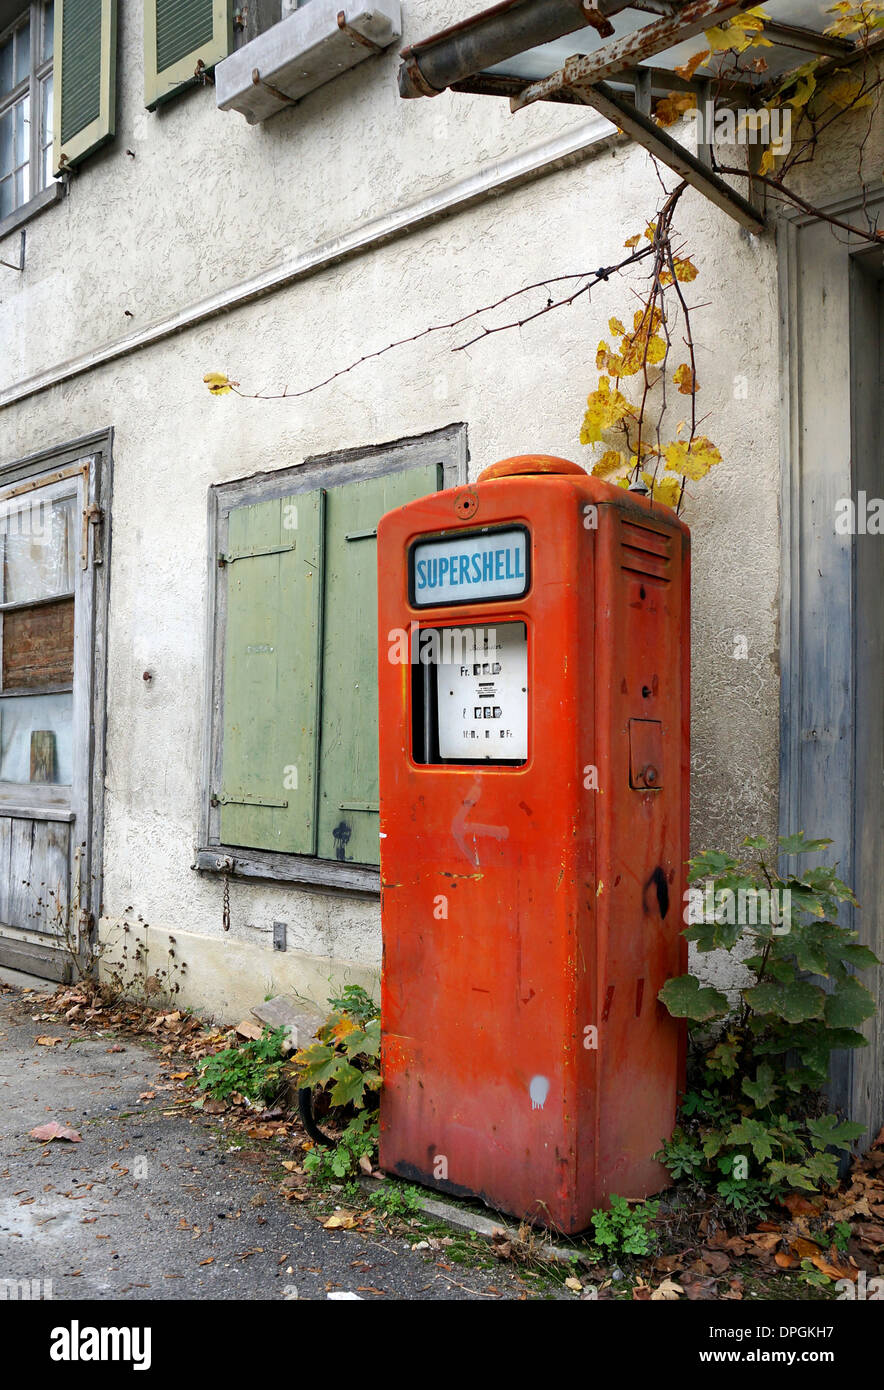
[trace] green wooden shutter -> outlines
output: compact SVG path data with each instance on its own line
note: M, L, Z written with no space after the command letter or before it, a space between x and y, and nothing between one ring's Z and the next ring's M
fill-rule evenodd
M441 484L441 466L430 464L328 489L326 509L326 567L324 600L323 675L320 754L318 856L374 866L379 863L376 526L386 511L437 490Z
M227 578L227 621L224 668L222 770L220 833L221 843L283 852L313 854L316 850L316 777L322 597L323 492L317 491L236 508L230 511L224 568Z
M184 86L193 84L199 63L208 70L231 52L233 36L233 0L144 0L145 82L145 105L151 110Z
M57 173L76 164L113 135L115 118L117 0L56 0L54 15L54 114L53 171Z

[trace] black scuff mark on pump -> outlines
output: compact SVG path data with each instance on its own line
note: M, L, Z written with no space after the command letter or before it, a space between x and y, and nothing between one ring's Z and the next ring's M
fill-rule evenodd
M352 832L349 824L342 820L333 830L333 836L335 843L335 856L338 861L345 861L346 846L349 841Z
M643 892L643 909L646 915L651 911L647 900L648 890L653 886L656 890L657 901L661 919L665 919L668 912L670 900L669 887L665 871L658 865L653 871L646 883Z

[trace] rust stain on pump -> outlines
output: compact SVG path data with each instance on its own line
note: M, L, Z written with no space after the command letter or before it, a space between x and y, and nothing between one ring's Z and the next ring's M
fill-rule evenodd
M571 1233L582 1230L611 1196L645 1197L670 1181L653 1154L671 1131L684 1072L686 1029L655 1002L663 982L686 969L687 946L680 934L688 843L690 533L670 509L586 474L577 464L539 453L493 463L469 486L432 495L388 513L378 527L379 623L382 650L392 628L412 634L405 670L383 661L379 672L381 881L400 885L383 899L381 1167L442 1192L477 1196L499 1210ZM424 632L435 632L439 653L428 665L413 655ZM441 876L447 877L445 915L436 910Z

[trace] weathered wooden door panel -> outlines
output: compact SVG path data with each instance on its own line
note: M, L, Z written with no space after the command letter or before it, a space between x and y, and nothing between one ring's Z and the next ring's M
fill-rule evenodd
M884 537L863 532L866 500L884 497L884 426L882 422L882 290L884 258L855 238L834 237L829 224L800 215L781 227L783 346L786 392L783 465L782 686L780 830L833 838L825 859L838 861L840 875L855 888L862 909L841 917L878 956L884 959L884 775ZM859 1147L866 1147L884 1121L884 969L864 971L861 976L876 998L877 1014L862 1027L870 1046L833 1054L830 1072L831 1101L867 1129ZM841 215L884 214L884 193L838 203ZM851 526L835 525L847 498L854 506Z
M45 933L52 938L63 937L70 901L71 853L71 827L68 823L24 818L0 817L0 924L31 932Z

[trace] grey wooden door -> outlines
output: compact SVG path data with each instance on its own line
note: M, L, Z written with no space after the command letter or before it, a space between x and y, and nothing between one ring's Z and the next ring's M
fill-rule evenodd
M104 559L100 498L107 459L107 448L77 455L76 450L13 466L0 474L0 964L51 979L71 979L76 960L86 960L100 895L100 786L96 786L96 727L103 729L103 604L104 579L95 581Z
M801 829L813 836L831 836L841 875L855 890L862 908L844 919L884 959L884 497L884 423L882 419L882 352L884 348L884 256L859 238L841 235L819 219L802 216L789 219L781 228L782 349L785 396L783 417L782 574L781 834ZM861 976L876 997L877 1014L862 1027L870 1046L832 1055L831 1100L867 1129L859 1147L866 1147L884 1123L884 968ZM828 209L854 222L884 212L884 193L840 199Z

